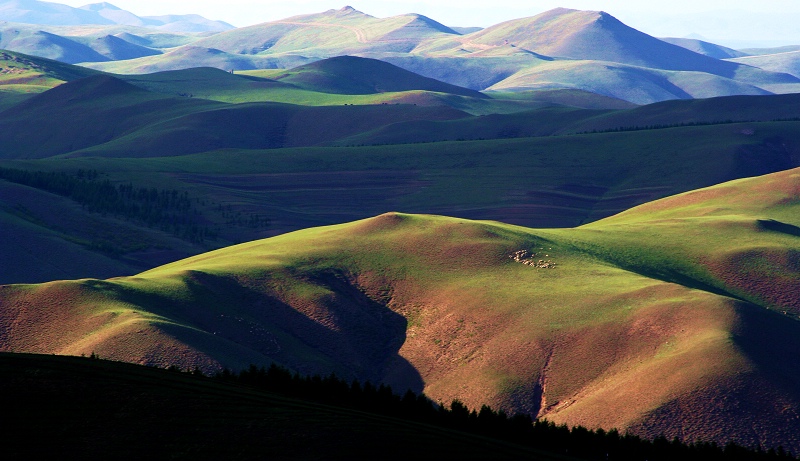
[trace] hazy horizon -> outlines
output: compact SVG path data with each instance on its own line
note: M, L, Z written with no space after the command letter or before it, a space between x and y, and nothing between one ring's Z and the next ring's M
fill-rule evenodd
M796 26L796 18L800 18L800 3L792 0L777 0L767 3L757 3L748 1L686 0L659 1L644 3L631 1L585 0L561 1L540 0L523 3L518 2L490 3L471 0L444 0L433 3L416 0L301 0L292 3L272 0L229 0L223 3L207 1L189 2L173 0L111 0L112 4L141 16L195 13L210 19L225 21L237 27L282 19L290 16L320 12L331 9L338 9L348 4L360 11L378 17L385 17L409 13L423 14L448 26L472 26L485 27L512 19L535 15L559 6L577 9L606 11L632 27L654 36L663 37L682 37L691 36L734 47L770 46L800 44L800 33ZM84 0L54 1L76 7L91 3Z

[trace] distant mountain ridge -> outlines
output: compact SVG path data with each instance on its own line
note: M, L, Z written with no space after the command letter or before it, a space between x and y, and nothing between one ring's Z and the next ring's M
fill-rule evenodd
M660 38L661 40L687 49L696 53L702 54L713 58L720 59L737 58L749 55L745 52L714 44L703 40L690 38L679 38L667 37L665 38Z
M0 3L0 20L21 23L47 25L125 25L154 28L177 32L217 32L234 28L233 26L222 21L209 20L198 15L174 15L142 17L106 2L91 4L76 8L61 4L34 0L7 0Z
M670 99L685 99L744 94L761 95L800 88L800 78L787 73L773 72L710 56L712 49L724 54L724 48L708 43L703 53L653 37L627 26L608 13L558 8L531 17L516 19L465 34L419 14L408 14L379 19L350 7L292 17L219 33L196 41L190 45L199 59L195 65L221 66L219 52L224 52L227 69L289 68L298 65L300 58L312 61L343 55L349 55L382 60L424 76L474 90L521 91L532 89L569 88L644 104ZM95 69L118 73L136 73L174 70L187 65L187 60L171 54L103 64L86 64ZM208 58L202 58L200 49L206 49Z
M39 9L41 22L62 18L62 23L79 23L92 14L98 29L89 40L83 31L60 28L10 25L5 35L26 35L16 40L0 37L0 47L119 74L140 74L199 67L214 67L225 70L288 69L320 60L348 55L385 61L422 76L477 91L515 92L533 90L570 89L642 104L668 100L740 95L761 95L800 92L800 79L792 64L731 59L743 53L711 43L687 39L658 39L628 26L606 12L557 8L534 16L510 20L484 29L452 28L420 14L404 14L381 19L349 7L301 15L236 29L209 25L205 19L189 15L179 16L140 17L107 3L97 3L72 10L51 3ZM18 0L6 3L7 15L18 19L42 5L36 0ZM146 27L160 32L213 31L205 34L186 34L170 40L150 40ZM100 34L104 26L109 28L105 35Z

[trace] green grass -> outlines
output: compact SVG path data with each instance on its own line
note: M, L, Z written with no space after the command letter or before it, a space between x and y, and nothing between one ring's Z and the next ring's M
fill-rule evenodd
M114 183L187 191L198 203L199 210L222 229L221 245L303 228L349 221L393 210L417 213L439 213L475 219L492 219L535 227L569 227L591 222L645 202L738 177L789 167L782 164L784 153L773 140L780 139L789 146L796 142L796 121L705 126L568 136L381 146L255 150L222 150L186 156L155 158L76 158L2 162L5 167L72 172L96 168ZM231 207L231 212L264 216L272 220L269 229L230 228L218 207Z
M16 350L90 352L126 361L171 360L183 367L242 366L274 360L304 373L328 372L420 390L437 400L457 398L474 407L485 403L506 410L538 413L559 422L674 434L754 443L752 421L761 420L758 436L793 447L796 441L779 430L789 422L772 404L800 408L794 393L800 377L789 364L800 347L796 336L800 307L792 296L800 282L795 262L800 249L794 230L797 226L796 169L763 177L741 180L652 202L613 217L574 229L532 229L494 222L480 222L437 216L392 213L351 223L308 229L233 246L155 268L133 277L7 287L2 309L14 311L20 302L61 303L43 320L27 310L16 315L16 327L4 347ZM719 410L707 403L735 391L738 403L758 399L764 410L729 410L712 420L704 417ZM660 420L652 414L676 403L705 409L677 419ZM509 256L526 249L534 259L556 264L552 269L517 263ZM532 402L539 378L547 381L543 408ZM783 227L759 225L757 219L783 221Z
M3 50L0 54L0 92L16 95L35 94L48 90L64 82L97 74L98 72L48 59ZM2 107L8 104L4 101Z

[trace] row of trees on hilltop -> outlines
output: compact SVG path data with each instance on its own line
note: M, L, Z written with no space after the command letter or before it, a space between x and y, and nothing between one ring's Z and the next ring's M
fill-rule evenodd
M200 244L210 240L217 240L219 232L208 226L204 217L194 206L187 192L180 192L176 190L136 187L131 184L114 185L108 179L100 180L97 170L80 170L76 173L33 171L5 168L0 168L0 179L42 190L72 199L91 212L111 215L168 232L184 240Z
M434 403L424 395L408 391L402 396L395 394L389 386L354 381L348 382L335 376L303 376L273 364L268 368L253 366L238 373L226 370L215 375L215 379L265 390L287 396L415 421L515 443L556 454L593 461L668 461L681 460L724 461L797 460L794 456L782 448L765 450L760 447L750 448L731 442L723 447L713 442L686 443L677 439L669 440L664 437L648 440L629 434L622 434L616 430L591 430L578 426L572 428L543 420L533 420L530 416L522 414L509 415L485 405L476 411L455 400L448 406ZM194 374L202 374L197 369Z

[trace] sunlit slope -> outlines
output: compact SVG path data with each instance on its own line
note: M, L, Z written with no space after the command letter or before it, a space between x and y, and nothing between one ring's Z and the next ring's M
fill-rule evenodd
M731 61L755 67L774 72L782 72L796 76L800 76L800 51L793 50L761 55L737 57Z
M4 50L0 54L0 111L30 97L32 95L46 91L64 82L97 74L95 71L51 60Z
M392 213L348 224L306 230L227 248L153 269L134 277L4 287L0 299L4 350L70 354L97 352L100 356L141 363L175 363L184 367L240 366L273 360L303 372L330 372L424 391L434 399L460 398L472 407L485 403L573 424L631 429L641 433L754 443L798 449L796 423L800 407L800 377L794 366L800 354L797 301L799 243L797 235L798 171L733 182L649 204L587 227L559 230L534 230L497 223Z
M706 72L664 70L603 61L574 60L559 60L524 69L491 86L486 90L512 90L538 88L561 87L578 89L625 100L638 104L648 104L666 100L681 99L704 98L733 95L765 95L771 93L759 87L740 81Z
M748 54L744 52L701 40L686 38L666 37L661 37L660 40L685 48L696 53L718 59L723 59L747 56Z
M605 257L626 268L660 278L679 282L691 280L708 289L768 307L794 318L800 317L800 172L795 169L754 179L744 179L642 205L613 217L585 226L578 231L586 241L603 248ZM652 263L660 258L670 263L658 265ZM633 241L651 243L634 246Z
M398 52L410 52L423 41L432 37L449 36L459 36L455 31L425 16L414 14L399 15L387 18L376 18L349 7L345 7L338 10L330 10L316 14L303 15L232 30L198 41L196 45L219 49L230 53L243 54L263 54L276 55L287 53L326 57L363 51Z

